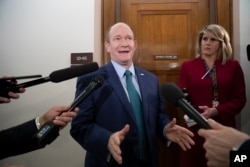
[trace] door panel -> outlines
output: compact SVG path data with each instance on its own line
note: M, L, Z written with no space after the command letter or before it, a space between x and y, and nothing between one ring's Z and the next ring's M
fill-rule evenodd
M138 47L136 57L135 57L139 66L141 66L149 70L153 70L156 68L170 70L179 66L182 61L187 59L193 57L194 53L194 49L193 48L195 40L195 34L198 30L197 24L190 24L192 19L196 23L199 21L192 11L197 10L195 5L169 4L158 4L156 5L137 5L132 8L133 12L133 16L136 15L136 17L131 17L131 26L134 27L137 41L138 43Z

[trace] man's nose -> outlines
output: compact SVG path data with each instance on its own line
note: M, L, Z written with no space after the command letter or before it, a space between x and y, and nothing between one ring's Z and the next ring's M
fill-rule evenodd
M128 39L124 38L122 38L121 41L121 45L123 46L127 46L128 44Z

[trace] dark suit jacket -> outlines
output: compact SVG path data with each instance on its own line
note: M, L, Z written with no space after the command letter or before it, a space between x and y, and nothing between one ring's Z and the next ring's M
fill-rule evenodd
M137 162L138 160L138 134L134 115L126 94L112 63L109 63L101 68L97 71L80 77L77 82L76 98L88 84L90 79L97 75L101 74L107 77L102 86L93 92L79 105L80 111L72 121L71 136L87 151L85 161L85 166L98 167L102 167L107 166L107 160L108 151L107 147L109 138L111 134L122 129L126 124L130 124L130 130L123 142L121 144L123 162L123 166L130 166L128 167L138 166ZM170 122L170 120L165 111L165 104L160 92L158 80L156 76L140 68L135 68L135 72L137 76L141 94L143 108L143 112L148 144L149 144L152 166L157 167L158 165L157 158L157 135L163 139L163 129L166 124Z
M238 150L239 151L250 151L250 139L248 140L247 140L242 144Z
M17 126L4 130L3 129L0 133L0 159L6 158L8 157L17 155L29 152L37 149L42 148L42 147L38 145L37 141L33 138L32 139L33 134L37 131L37 127L36 126L35 121L34 119L27 122Z

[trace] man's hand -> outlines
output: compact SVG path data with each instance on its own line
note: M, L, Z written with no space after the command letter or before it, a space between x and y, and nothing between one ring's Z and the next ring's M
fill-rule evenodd
M195 144L191 137L195 136L194 135L192 132L185 128L180 126L176 125L176 118L172 118L174 119L168 124L164 127L164 132L163 132L168 140L172 141L176 143L185 151L188 149L191 149L191 145L193 145Z
M122 153L120 147L121 142L123 141L126 136L126 135L129 131L129 126L127 123L123 129L115 133L110 136L108 144L108 148L113 157L117 162L118 164L122 164Z

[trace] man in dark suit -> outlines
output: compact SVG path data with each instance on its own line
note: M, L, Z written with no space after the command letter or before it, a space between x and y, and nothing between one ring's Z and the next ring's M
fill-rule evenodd
M0 160L8 157L17 155L25 153L39 149L45 147L45 145L40 145L36 139L32 137L38 129L43 126L46 122L51 121L56 125L60 126L62 128L61 129L67 125L69 123L79 110L79 108L75 108L74 112L64 112L66 111L71 107L69 106L57 106L59 107L54 107L49 110L40 117L31 120L24 123L8 129L0 131ZM12 92L8 93L9 97L8 98L4 97L0 97L0 102L3 103L9 103L12 97L14 99L19 99L19 95L20 94ZM24 93L25 89L24 88L20 88L19 93Z
M225 126L211 119L208 119L208 123L212 129L204 130L206 129L200 129L198 132L199 135L205 138L205 142L203 146L206 151L207 165L210 166L229 166L230 159L229 154L230 150L235 151L250 151L250 136L247 134L239 131L231 127Z
M87 151L85 159L85 167L91 167L121 166L138 167L143 166L158 167L157 146L157 135L166 143L172 141L177 143L185 150L190 149L193 142L192 138L193 134L185 128L176 125L176 119L170 120L166 113L164 106L164 101L161 95L157 77L151 73L141 68L134 66L132 59L136 48L133 31L126 23L117 23L111 27L108 33L108 38L105 44L106 49L110 54L111 58L111 62L101 68L97 71L78 78L77 85L76 97L80 94L87 85L89 80L95 76L99 75L103 75L106 79L102 85L85 99L79 106L80 110L78 114L72 121L71 134L74 139ZM132 104L133 100L130 99L129 90L125 87L128 86L124 72L128 69L132 75L132 81L137 92L139 94L142 107L141 113L142 127L137 122L137 118ZM144 129L144 134L140 136L141 129Z

